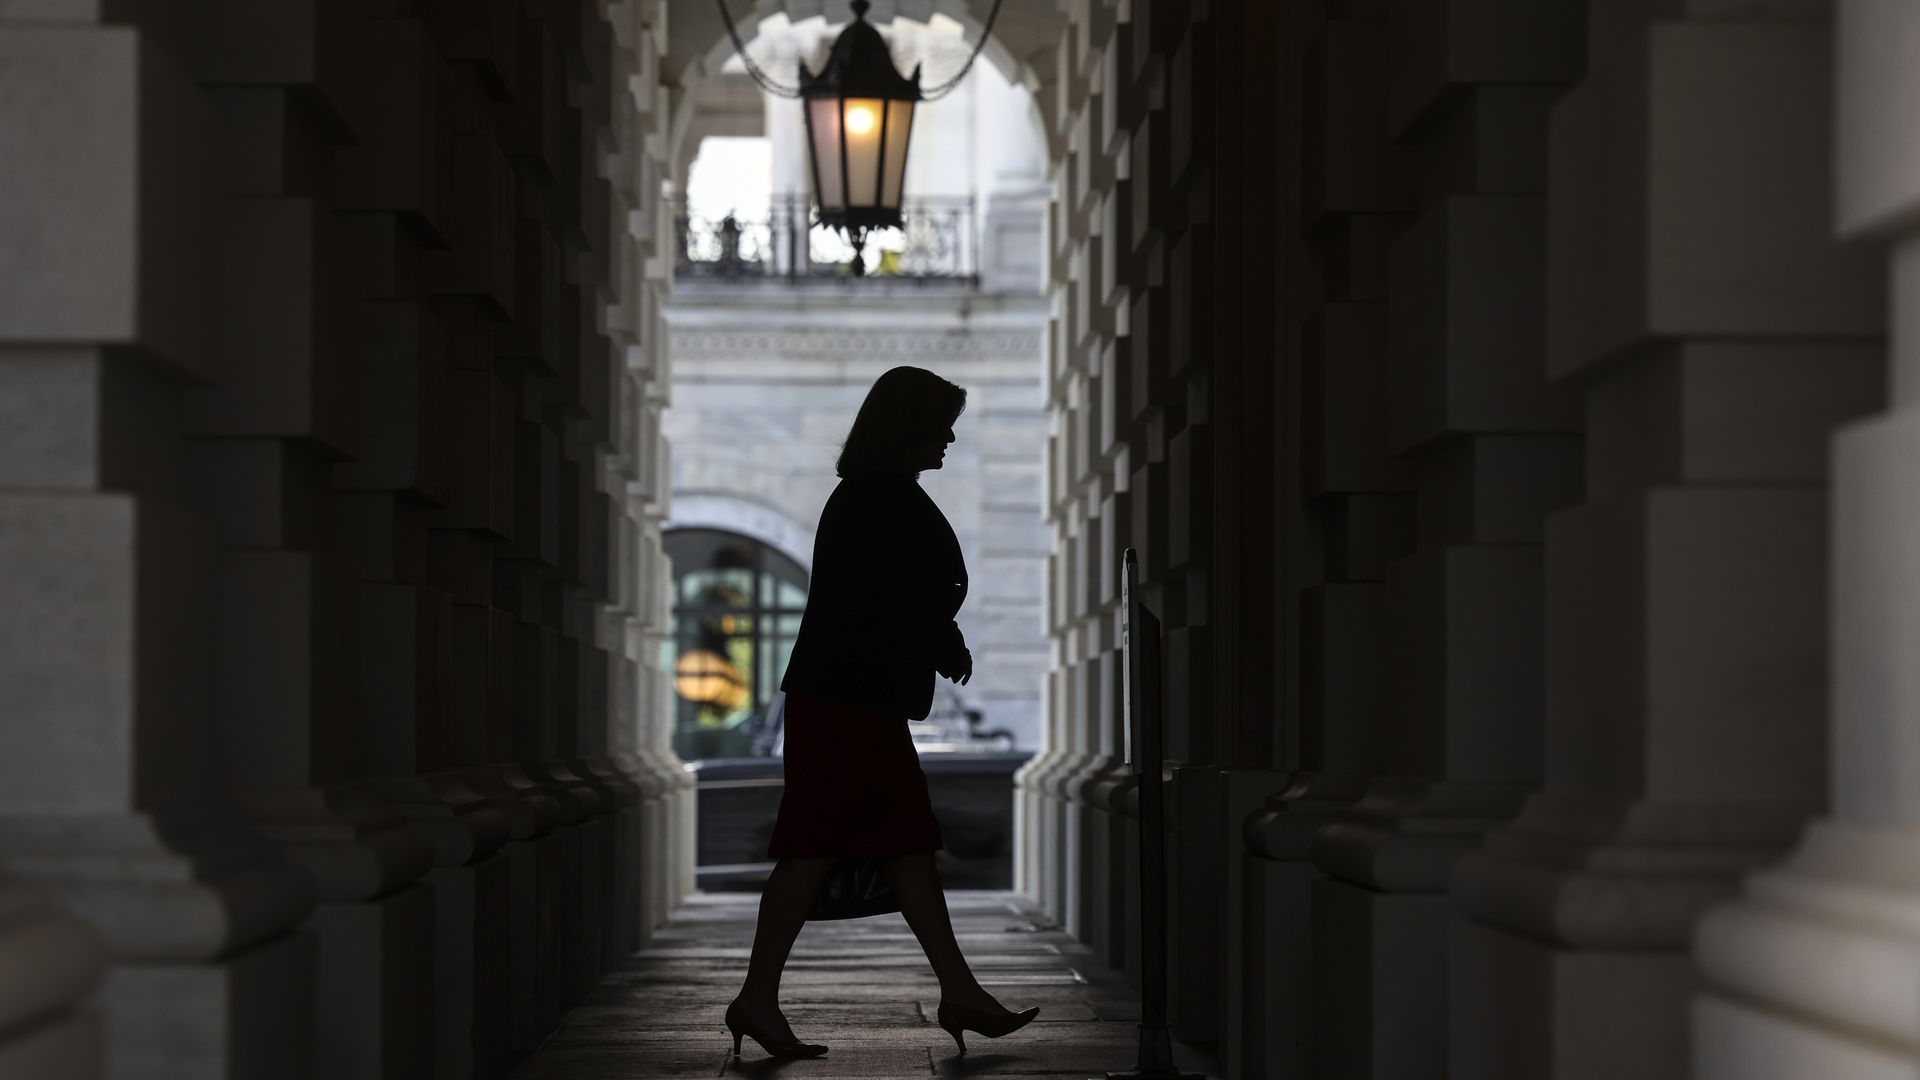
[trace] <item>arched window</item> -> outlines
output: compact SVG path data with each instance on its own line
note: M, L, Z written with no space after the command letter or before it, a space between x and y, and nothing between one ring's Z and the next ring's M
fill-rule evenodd
M664 547L673 564L672 632L664 644L663 667L672 673L675 704L674 749L685 760L770 754L773 734L766 721L793 646L806 598L807 575L794 560L764 543L737 533L711 528L681 528L663 534Z

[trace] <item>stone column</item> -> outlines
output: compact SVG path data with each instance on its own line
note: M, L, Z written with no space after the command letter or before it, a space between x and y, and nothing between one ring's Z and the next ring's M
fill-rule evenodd
M1076 233L1063 216L1063 208L1085 162L1084 140L1079 153L1055 154L1049 181L1053 198L1040 254L1054 302L1042 348L1044 358L1043 393L1054 421L1046 442L1041 487L1042 512L1049 524L1051 551L1046 560L1043 620L1054 647L1041 699L1042 747L1013 776L1016 813L1015 888L1035 901L1052 920L1064 925L1068 917L1065 821L1058 777L1081 763L1077 753L1080 736L1071 711L1070 686L1079 657L1063 653L1076 618L1071 603L1070 503L1074 490L1068 478L1073 453L1066 404L1075 352L1069 346L1069 325L1085 313L1073 307L1068 282L1075 266L1084 266L1085 252L1075 253ZM1052 125L1055 148L1065 148L1072 117L1087 99L1086 77L1068 34L1056 47L1056 68L1043 111ZM1080 3L1077 17L1102 4Z
M631 453L623 459L626 505L636 525L633 598L624 633L631 686L623 688L621 706L630 710L631 721L620 725L614 757L640 787L638 838L643 864L654 870L637 883L639 932L643 941L695 886L694 781L671 748L671 674L661 669L661 641L670 631L671 570L659 546L661 524L669 515L670 448L662 433L662 414L670 393L670 351L662 311L675 257L671 210L663 196L672 121L671 94L662 84L661 61L667 47L667 5L659 0L623 0L613 24L634 65L631 122L616 115L613 134L627 164L612 172L632 201L625 214L633 250L613 263L616 275L631 275L620 317L608 325L615 341L623 346L627 382L621 398L621 414L632 422Z
M643 523L636 574L639 594L635 616L627 625L630 655L635 656L631 694L636 723L626 728L629 745L618 758L630 759L642 791L641 851L658 871L640 883L642 941L664 920L668 911L693 887L692 840L685 827L692 814L693 782L671 747L671 672L660 668L661 646L671 635L672 569L661 548L660 523L667 518L669 485L664 461L643 462L629 485L630 498ZM664 326L656 320L651 324L659 333L651 343L637 345L628 360L636 382L645 377L646 390L636 390L641 430L657 432L668 384L665 374Z
M1031 841L1025 851L1031 892L1052 920L1064 926L1072 917L1076 899L1067 893L1076 884L1069 859L1076 847L1072 806L1065 800L1063 781L1086 763L1086 726L1089 716L1085 692L1084 645L1085 589L1076 583L1076 571L1084 575L1085 509L1074 500L1075 446L1082 445L1084 417L1076 418L1056 410L1053 434L1048 437L1042 501L1052 529L1052 552L1048 555L1046 625L1053 642L1052 666L1045 676L1046 743L1042 751L1015 773L1016 790L1031 792L1026 812ZM1070 394L1084 393L1085 374L1071 370L1072 352L1066 345L1070 320L1057 304L1045 344L1048 402L1064 405ZM1065 266L1065 238L1054 234L1054 266Z
M608 499L609 601L593 629L603 668L605 730L598 757L590 764L597 777L622 791L616 824L606 948L608 968L640 946L648 932L643 891L649 878L671 876L667 857L653 875L644 873L644 861L656 851L644 842L652 793L637 753L642 725L657 719L640 711L638 668L656 660L640 650L634 628L652 597L655 583L642 575L642 547L659 530L632 492L633 482L658 459L659 443L645 441L643 381L651 368L643 349L654 342L658 327L649 321L655 292L663 283L647 276L646 251L638 233L641 220L655 212L660 188L658 161L646 138L655 100L647 84L658 81L657 44L651 28L664 12L662 4L622 0L608 6L607 17L614 41L608 90L611 106L602 135L609 149L600 166L609 183L608 278L603 291L603 325L609 348L609 444L597 483Z
M1037 804L1049 842L1036 858L1057 901L1049 910L1109 963L1125 966L1135 959L1138 930L1128 916L1129 872L1138 846L1119 800L1128 783L1121 740L1120 555L1140 535L1132 490L1139 465L1146 460L1127 313L1138 264L1130 224L1134 214L1126 129L1140 104L1130 30L1110 2L1076 4L1057 51L1051 115L1066 153L1056 161L1051 241L1055 313L1048 342L1048 400L1057 420L1049 449L1045 502L1055 530L1054 554L1048 559L1049 627L1055 639L1050 742L1034 767L1045 799Z
M1276 498L1298 500L1278 558L1309 563L1290 612L1297 630L1296 682L1297 744L1282 750L1297 767L1245 824L1239 949L1247 975L1232 983L1240 1002L1229 1012L1228 1069L1235 1076L1312 1074L1313 1010L1319 989L1313 970L1312 841L1316 832L1356 800L1379 769L1387 680L1380 677L1385 649L1386 567L1410 547L1413 517L1410 467L1390 457L1387 435L1388 245L1408 224L1414 199L1406 152L1388 141L1388 29L1385 20L1321 16L1290 4L1282 34L1297 84L1285 129L1298 133L1280 157L1290 168L1282 219L1304 223L1287 231L1273 257L1291 261L1289 368L1280 423L1288 429L1282 460L1294 469Z
M1110 87L1095 79L1094 67L1114 32L1114 19L1103 5L1090 4L1079 14L1085 30L1062 41L1062 78L1069 80L1070 121L1056 207L1059 225L1050 238L1063 255L1056 275L1061 303L1053 337L1060 370L1048 381L1050 402L1059 410L1056 478L1048 510L1056 528L1054 586L1061 616L1054 624L1056 671L1065 699L1066 754L1046 784L1061 817L1061 919L1075 936L1088 942L1111 936L1113 892L1094 871L1111 863L1112 819L1096 788L1122 770L1111 731L1120 705L1117 566L1121 563L1111 515L1126 497L1117 491L1113 465L1129 424L1101 407L1113 374L1105 368L1117 331L1112 294L1102 288L1118 284L1107 266L1120 224L1107 215L1105 201L1115 182L1114 135L1091 121L1102 114ZM1004 207L990 210L988 228L1005 226Z
M107 1076L311 1076L308 1016L313 942L290 931L313 905L310 882L257 838L235 830L212 803L220 744L210 715L212 660L216 651L214 550L206 523L188 511L181 439L184 387L219 370L207 327L227 308L205 273L221 224L208 197L215 113L192 87L192 42L168 19L112 26L76 7L69 14L0 17L0 227L0 412L0 556L11 571L0 593L0 684L8 688L0 739L0 871L30 881L92 928L110 963L97 994ZM61 1059L86 1067L86 1036L59 1021L60 1005L92 982L99 959L54 916L38 913L12 893L6 944L10 1015L47 1018L45 1055L22 1075L49 1075Z
M1766 2L1729 13L1654 18L1615 4L1590 5L1587 78L1555 106L1550 135L1548 371L1584 396L1587 437L1584 503L1555 517L1548 528L1545 787L1453 877L1449 1062L1454 1074L1490 1078L1678 1078L1686 1072L1687 939L1694 916L1782 846L1821 797L1826 429L1877 400L1882 289L1869 252L1842 250L1829 239L1830 30L1816 4Z
M398 214L417 209L443 239L450 236L452 206L432 179L443 158L421 136L445 121L440 62L424 24L411 20L366 21L335 7L271 30L237 17L206 21L202 76L220 119L219 146L236 166L222 176L212 278L226 308L213 323L216 364L211 383L187 397L188 477L194 504L217 528L218 679L215 695L226 787L234 804L314 878L322 901L309 925L319 944L312 1057L318 1074L347 1077L431 1075L434 1025L419 1014L435 998L435 894L419 881L434 863L435 846L388 796L432 802L432 795L392 790L413 776L422 721L437 706L436 651L445 645L446 591L428 586L428 521L407 496L443 495L449 479L431 420L422 432L413 410L436 410L448 360L414 283L385 270L413 250ZM342 129L356 144L330 173L330 152ZM345 459L338 485L352 495L335 496L333 462Z
M1 728L0 864L94 926L111 963L97 996L112 1076L500 1076L511 1040L532 1046L610 961L638 941L637 824L608 723L630 642L609 620L641 606L637 588L616 603L615 553L637 549L613 455L654 466L658 429L630 425L624 347L657 323L657 303L640 306L628 239L658 177L658 146L633 170L620 155L640 134L664 6L475 5L429 0L398 16L385 5L143 7L126 26L55 16L0 20L5 279L0 304L0 546L23 571L0 607L0 669L19 715ZM94 961L53 921L12 905L0 914L0 953L45 958L36 980L13 982L4 1028L52 1047L73 1037L59 1007L87 984ZM554 827L584 791L612 814L571 831ZM616 201L613 176L634 177L643 196Z
M1049 396L1059 421L1049 446L1047 502L1057 541L1050 569L1050 621L1055 643L1053 743L1021 777L1034 794L1025 865L1048 910L1113 963L1132 964L1137 940L1137 829L1122 737L1118 574L1126 547L1139 551L1144 598L1161 618L1168 776L1148 780L1170 784L1173 1021L1185 1038L1218 1039L1238 863L1226 857L1242 815L1273 787L1270 710L1279 681L1268 658L1281 620L1271 605L1272 362L1274 266L1260 243L1222 244L1218 213L1239 198L1241 147L1223 147L1218 136L1240 106L1242 6L1202 9L1167 1L1124 5L1089 0L1069 6L1070 27L1057 48L1052 116L1065 152L1057 160L1050 232L1056 301L1049 346ZM1274 230L1281 214L1269 209L1258 234Z
M1831 725L1824 755L1816 744L1801 751L1811 769L1826 761L1830 811L1810 826L1785 862L1752 876L1737 901L1707 914L1694 933L1695 966L1701 985L1693 996L1692 1077L1764 1080L1817 1076L1834 1080L1906 1076L1920 1072L1920 1031L1912 1001L1920 891L1911 852L1920 821L1915 731L1920 715L1915 659L1920 639L1920 505L1915 497L1913 467L1920 458L1920 243L1912 213L1920 203L1920 168L1909 153L1912 104L1920 90L1920 10L1896 0L1841 0L1836 6L1833 226L1841 237L1886 248L1890 293L1886 412L1844 427L1833 442L1828 605ZM1809 725L1821 712L1817 699L1803 703ZM1818 607L1803 617L1820 626Z
M538 811L472 775L472 767L493 761L491 741L510 687L494 592L500 559L538 546L543 491L523 481L511 413L541 372L538 344L556 316L541 300L553 274L552 239L513 209L516 155L524 161L544 120L539 111L552 59L537 24L496 8L438 4L426 8L424 28L441 63L423 69L441 85L431 112L442 198L436 220L444 251L407 253L406 213L369 206L356 215L381 250L423 260L422 279L401 278L370 291L381 347L368 361L370 454L335 470L334 486L354 493L347 502L379 515L365 535L377 557L361 557L366 736L374 789L433 843L433 1022L433 1068L437 1076L500 1075L508 1049L529 1041L513 963L538 918L514 887L521 845ZM351 176L370 184L384 162L354 157ZM419 69L393 63L386 76L406 80ZM402 561L381 557L387 548L419 553Z
M1229 0L1196 10L1168 58L1166 91L1174 114L1169 149L1177 229L1169 238L1173 353L1188 358L1185 428L1169 441L1170 539L1178 560L1185 553L1190 623L1204 630L1205 651L1190 661L1189 681L1206 685L1204 698L1191 686L1176 721L1206 731L1204 754L1196 746L1174 779L1177 909L1180 926L1180 1000L1174 1019L1186 1038L1231 1045L1266 1019L1249 1017L1243 988L1261 970L1242 932L1249 916L1243 825L1287 779L1297 659L1291 592L1302 569L1301 549L1286 540L1302 477L1288 465L1299 429L1290 413L1289 328L1298 311L1294 237L1299 217L1289 184L1274 182L1299 160L1284 147L1292 95L1272 67L1293 41L1285 5Z
M1165 775L1138 780L1164 784L1170 843L1167 848L1170 1021L1180 1038L1216 1038L1225 860L1219 856L1221 739L1213 633L1215 546L1211 314L1206 304L1214 234L1207 154L1214 132L1208 11L1162 0L1134 5L1126 25L1128 70L1118 70L1119 121L1127 149L1128 247L1119 252L1128 343L1124 371L1135 422L1129 440L1129 545L1138 549L1144 600L1161 617ZM1111 887L1138 894L1137 825L1129 823L1123 875Z
M1576 397L1544 379L1546 131L1549 105L1580 64L1577 5L1561 2L1497 5L1411 0L1390 7L1383 61L1386 130L1404 150L1414 218L1388 245L1384 437L1414 495L1413 550L1383 566L1377 642L1388 680L1381 692L1380 771L1352 808L1317 834L1312 856L1326 875L1312 893L1318 1070L1379 1077L1416 1076L1446 1055L1446 880L1455 860L1514 811L1538 776L1541 707L1541 544L1546 514L1578 497L1580 454Z

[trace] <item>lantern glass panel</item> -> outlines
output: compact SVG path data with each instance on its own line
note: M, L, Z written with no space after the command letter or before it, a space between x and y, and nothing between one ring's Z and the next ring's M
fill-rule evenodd
M847 184L846 200L849 206L870 207L876 204L880 187L879 170L882 148L884 100L870 98L844 98L843 116L845 124Z
M885 152L884 183L880 203L886 207L897 208L901 202L906 159L910 138L914 107L912 101L895 100L886 102L888 111L886 123L887 137Z
M842 210L846 207L846 195L841 173L840 130L839 116L840 98L821 98L807 101L809 136L812 142L813 158L816 170L816 197L823 212Z

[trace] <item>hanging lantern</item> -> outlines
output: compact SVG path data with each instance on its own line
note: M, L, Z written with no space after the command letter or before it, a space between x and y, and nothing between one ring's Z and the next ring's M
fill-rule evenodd
M803 101L814 186L821 224L842 230L858 251L863 249L868 229L902 227L901 204L913 113L922 96L918 65L910 79L899 74L881 33L865 20L869 0L852 0L855 19L834 42L825 65L816 76L801 64L799 94ZM853 272L862 273L863 261L856 255Z
M903 228L901 204L915 104L942 98L961 84L990 37L1003 0L994 0L979 37L962 68L946 81L923 93L917 64L910 79L899 74L886 43L877 30L865 21L870 0L850 0L855 21L838 36L821 71L816 76L801 62L797 88L772 81L748 53L724 0L716 0L719 14L741 64L761 88L778 97L802 99L819 223L842 231L857 250L851 271L864 274L864 244L871 228Z

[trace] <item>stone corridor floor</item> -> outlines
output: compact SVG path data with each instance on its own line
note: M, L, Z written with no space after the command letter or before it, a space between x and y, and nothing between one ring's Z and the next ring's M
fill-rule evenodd
M1040 1017L1021 1031L995 1041L970 1033L964 1057L933 1019L939 989L911 932L899 915L806 925L782 979L782 1004L797 1036L832 1047L823 1058L784 1061L767 1057L749 1037L736 1060L722 1016L745 971L758 894L703 894L694 896L654 940L570 1013L540 1049L516 1065L514 1080L657 1080L732 1076L811 1080L842 1078L1100 1076L1133 1067L1140 1007L1136 987L1006 893L953 891L947 894L957 936L982 983L1011 1008L1041 1005ZM1177 1046L1177 1063L1188 1071L1221 1076L1219 1065L1191 1046Z

